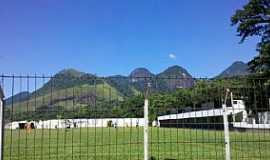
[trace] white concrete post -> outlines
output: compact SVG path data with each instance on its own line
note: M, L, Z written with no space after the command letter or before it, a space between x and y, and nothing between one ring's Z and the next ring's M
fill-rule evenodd
M144 103L144 160L148 160L148 111L149 101L147 97L146 96Z
M148 82L146 89L145 95L144 106L144 160L148 160L149 159L149 155L148 148L149 150L148 143L148 123L149 125L148 112L149 102L148 98L149 94L149 90L151 86L150 82L149 84Z
M3 138L4 124L3 119L4 121L3 116L3 111L4 113L3 107L4 103L3 105L3 100L0 96L0 160L3 160Z
M230 147L230 142L229 131L229 127L227 113L227 109L226 104L224 104L222 105L223 109L223 113L224 129L225 145L225 152L226 160L231 160Z
M269 99L269 112L270 110L270 97Z

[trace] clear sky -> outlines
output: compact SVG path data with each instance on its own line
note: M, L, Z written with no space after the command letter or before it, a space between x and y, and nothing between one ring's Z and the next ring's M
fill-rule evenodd
M75 0L14 0L1 2L0 9L0 73L11 74L29 74L48 75L53 74L65 68L74 68L86 72L95 73L102 76L118 74L128 75L135 67L146 67L155 74L172 65L179 65L187 69L194 77L210 77L215 76L235 61L240 60L246 62L256 55L255 48L256 41L252 38L242 45L238 43L240 38L236 36L236 28L230 25L230 18L236 9L243 6L248 0Z

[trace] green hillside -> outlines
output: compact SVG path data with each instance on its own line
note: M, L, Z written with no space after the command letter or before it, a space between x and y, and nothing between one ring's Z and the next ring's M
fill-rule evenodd
M54 106L61 106L65 109L73 109L74 105L76 106L85 105L94 105L95 101L104 101L123 100L123 96L129 96L138 94L138 91L131 87L130 87L127 79L120 80L120 78L99 78L92 74L81 72L74 69L64 69L56 74L46 83L41 87L32 93L28 92L24 94L24 98L22 98L20 93L11 97L6 100L6 108L12 109L15 112L33 111L41 107L47 106L52 108Z
M74 87L63 89L54 90L51 92L41 95L36 94L32 94L27 100L15 103L12 105L7 105L5 109L5 118L7 121L22 120L34 120L49 119L62 118L89 117L94 116L93 110L107 110L109 113L110 111L116 102L122 102L124 97L116 89L105 82L103 84L91 85L87 84L79 85ZM106 112L103 113L108 115L110 114Z
M128 78L124 77L113 77L101 78L91 74L78 71L74 69L65 69L56 74L46 83L34 92L27 92L27 94L23 94L25 98L21 98L20 93L8 98L5 109L6 112L5 117L6 120L11 121L18 120L49 119L65 117L65 118L88 117L94 116L93 110L103 110L104 116L112 116L120 111L119 107L124 98L140 94L140 92L130 85Z
M100 100L102 99L107 100L116 100L114 99L122 100L123 98L121 94L117 90L106 83L102 84L92 85L85 84L65 89L53 90L50 94L50 92L42 95L34 94L32 94L30 98L24 101L15 103L16 104L11 105L7 105L7 108L13 108L13 112L33 111L38 108L44 106L62 106L66 109L72 109L73 107L73 100L75 103L75 107L79 105L94 104L94 100L90 99L95 97ZM89 101L84 100L84 99L88 99L86 98L90 98Z

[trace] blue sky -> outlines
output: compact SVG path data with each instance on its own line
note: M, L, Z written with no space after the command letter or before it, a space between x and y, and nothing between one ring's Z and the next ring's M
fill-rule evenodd
M246 62L256 55L255 49L256 39L250 39L242 44L238 43L240 38L236 36L236 28L230 25L230 18L236 9L243 6L248 0L206 0L202 1L196 0L124 0L56 0L16 0L3 2L0 6L0 73L11 74L29 74L48 75L53 74L65 68L73 68L103 76L118 74L128 75L135 67L145 67L156 74L172 65L179 65L185 67L194 77L210 77L215 76L235 61L240 60Z

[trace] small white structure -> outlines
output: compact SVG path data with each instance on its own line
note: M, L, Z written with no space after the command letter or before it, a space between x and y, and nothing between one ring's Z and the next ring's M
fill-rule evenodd
M270 124L270 112L259 112L258 114L259 124Z
M159 121L154 120L153 122L152 120L152 127L159 127L160 126Z
M48 129L67 128L73 128L102 127L110 127L107 125L111 124L115 125L118 127L140 127L144 126L144 119L142 118L106 118L104 119L56 119L41 121L33 121L29 122L25 121L16 121L9 123L8 122L5 126L6 129L18 129L20 128L20 124L32 123L34 124L34 128L39 129Z

